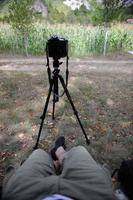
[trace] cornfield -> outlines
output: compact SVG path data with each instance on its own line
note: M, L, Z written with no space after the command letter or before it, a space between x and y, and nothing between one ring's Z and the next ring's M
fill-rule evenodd
M68 39L69 43L69 55L76 57L83 57L91 55L98 55L103 54L105 41L105 29L102 27L89 27L64 25L44 25L40 24L42 25L37 25L31 30L29 34L28 45L28 50L29 54L34 55L45 55L45 48L47 40L53 35L58 35ZM124 52L133 49L133 30L129 28L129 29L120 26L111 27L108 31L108 36L106 53L117 52ZM1 25L0 32L0 53L23 54L25 51L23 43L23 36L17 33L8 25Z

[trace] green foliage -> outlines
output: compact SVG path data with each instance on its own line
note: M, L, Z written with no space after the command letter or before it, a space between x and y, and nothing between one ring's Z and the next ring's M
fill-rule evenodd
M25 53L27 57L28 55L28 41L29 33L32 27L33 19L33 12L31 8L31 6L32 0L21 0L21 5L19 0L13 0L10 6L9 7L9 22L14 30L18 32L18 33L22 35L23 39L23 44L25 49Z
M94 25L101 24L104 20L104 15L103 10L100 4L98 4L96 0L93 0L89 1L89 2L91 6L91 10L87 12L89 12L89 14L90 22Z
M71 8L65 5L62 0L53 0L55 1L49 0L43 0L44 4L48 7L48 21L52 23L65 23L63 22L72 23L80 23L84 24L89 22L89 13L87 9L83 6L78 10L72 11Z
M73 14L74 16L74 20L75 18L74 22L78 22L82 24L88 24L90 21L90 14L88 10L83 6L81 6L80 11L79 10L75 10L73 13L75 14Z
M13 0L11 5L9 7L9 21L13 28L21 32L22 33L28 32L31 28L32 24L32 17L33 19L32 10L30 8L32 0L21 0L21 4L19 0Z
M33 55L44 55L45 53L46 40L54 34L60 35L68 39L69 41L69 55L72 56L85 57L83 56L96 55L103 54L104 43L105 35L105 31L103 27L94 27L88 28L85 26L70 26L66 25L58 26L51 26L49 25L44 27L43 25L38 25L36 28L32 28L30 32L29 37L28 52ZM115 27L112 27L109 31L109 33L107 45L107 53L121 51L125 51L133 49L133 32L130 28L129 30L123 27L119 28ZM0 29L0 52L8 52L16 54L16 53L21 54L25 52L25 50L23 44L23 39L22 35L16 35L14 31L11 27L7 26L6 26Z
M122 6L121 7L119 3L122 1L118 0L111 0L113 1L108 0L104 0L103 3L104 4L97 3L97 1L95 0L91 0L88 2L90 2L92 9L90 12L90 15L89 15L91 23L95 25L102 24L106 22L107 23L109 23L113 21L123 21L128 18L128 17L130 13L130 7L128 8L126 8Z
M115 20L118 21L122 21L128 18L128 17L132 17L132 6L128 8L124 8L116 6L120 0L111 0L113 1L108 0L104 0L104 4L103 5L99 4L96 0L88 0L91 5L92 10L88 10L83 6L78 10L73 11L71 8L65 5L62 0L42 0L47 7L48 9L48 16L47 20L52 23L61 23L65 22L70 23L78 23L85 24L90 22L94 24L95 25L99 24L103 24L104 20L110 22ZM15 0L4 0L3 3L0 3L0 21L7 20L7 16L9 15L9 11L10 4L15 4L12 2L18 2L19 5L16 9L16 16L18 13L22 13L24 2L29 2L31 8L32 2L32 0L21 0L23 1ZM43 18L40 13L34 16L37 20L39 18ZM31 14L31 12L27 18L29 20L30 20ZM23 15L20 16L23 18ZM14 7L13 10L15 10ZM106 6L105 4L106 1Z
M7 20L6 16L8 15L8 9L9 1L7 0L3 0L5 1L0 1L0 22L4 22L7 21Z
M48 20L53 23L60 22L64 22L64 19L66 15L68 10L66 10L66 8L62 1L60 0L50 1L52 0L43 0L44 4L47 6L48 10Z

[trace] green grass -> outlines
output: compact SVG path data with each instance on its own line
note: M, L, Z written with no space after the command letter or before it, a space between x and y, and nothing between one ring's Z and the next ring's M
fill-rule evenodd
M56 26L46 25L42 25L36 24L29 34L29 44L28 48L29 54L34 55L44 55L45 53L45 48L47 40L53 35L57 34L57 35L65 37L69 42L69 54L70 56L79 57L84 57L92 55L98 55L103 54L104 44L105 32L103 27L90 27L92 28L77 26L76 25L73 27L69 25L63 26L65 25ZM133 49L133 30L122 27L115 27L117 26L113 27L109 30L109 34L107 46L107 53L116 52L122 52ZM1 26L0 33L0 53L6 52L4 53L20 54L24 54L25 51L23 45L23 37L19 34L14 33L14 32L9 25L3 26Z

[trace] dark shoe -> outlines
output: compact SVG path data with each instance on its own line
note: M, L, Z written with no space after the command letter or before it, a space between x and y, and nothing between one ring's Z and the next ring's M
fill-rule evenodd
M55 147L51 150L51 154L52 158L54 161L58 160L58 159L55 153L58 148L62 146L65 150L66 149L65 140L64 136L61 136L58 138L57 139L55 142Z
M15 167L13 165L9 165L6 169L6 174L10 173L11 171L15 170Z

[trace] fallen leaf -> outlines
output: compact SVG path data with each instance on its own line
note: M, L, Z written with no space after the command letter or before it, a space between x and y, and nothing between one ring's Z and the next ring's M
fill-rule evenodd
M24 139L24 133L19 133L18 136L20 139Z
M107 102L107 105L112 107L114 105L114 101L112 99L108 98L106 104Z
M133 124L133 122L129 121L125 122L122 122L120 123L122 127L122 128L126 128Z

